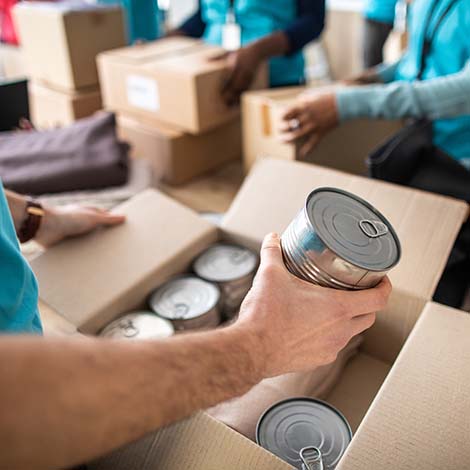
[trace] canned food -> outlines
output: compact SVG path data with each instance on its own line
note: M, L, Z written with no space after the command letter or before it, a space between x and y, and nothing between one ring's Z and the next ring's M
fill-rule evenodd
M392 226L382 214L366 201L348 192L332 188L320 188L312 192L308 197L305 206L287 228L281 238L281 242L285 263L290 272L303 280L326 287L341 289L365 289L375 286L399 261L401 254L400 242Z
M221 320L219 305L220 299L220 292L218 288L215 284L207 282L194 276L185 276L171 280L156 290L151 296L149 300L149 304L152 310L159 316L172 322L173 326L178 330L185 330L204 329L216 327L220 324Z
M278 403L269 408L262 416L258 423L256 433L257 443L291 465L300 470L311 470L322 467L326 470L334 469L339 462L352 438L352 431L346 419L337 409L322 401L309 398L292 398Z
M155 315L154 313L148 312L135 312L124 315L112 322L101 331L100 336L109 338L122 339L161 339L172 336L174 333L173 325L168 321Z
M195 260L193 267L194 272L201 278L207 281L217 283L221 291L222 297L222 312L225 319L231 319L238 313L240 306L251 287L258 263L258 256L250 250L240 246L229 244L217 244L210 247Z

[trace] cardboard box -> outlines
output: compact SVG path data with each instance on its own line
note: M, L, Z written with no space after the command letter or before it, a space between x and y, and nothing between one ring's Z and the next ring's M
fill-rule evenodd
M49 85L60 89L70 91L99 84L95 61L96 55L107 50L124 46L126 41L122 8L115 6L102 6L69 2L23 2L14 7L13 14L30 75L34 79L44 81Z
M29 82L28 89L31 119L35 126L39 128L50 128L70 125L78 119L86 117L91 115L102 108L101 103L101 95L98 87L93 87L82 91L72 92L67 92L59 91L36 82Z
M149 122L166 122L191 133L198 134L229 122L239 115L239 108L226 106L221 97L220 90L229 73L226 61L209 61L224 50L218 47L211 46L190 38L169 38L145 44L103 53L98 56L98 66L104 104L108 109L142 118ZM254 90L267 86L267 69L262 67L253 85Z
M186 133L172 126L162 123L149 125L130 117L121 115L117 118L119 138L131 144L131 155L135 158L143 158L151 162L157 179L162 179L166 183L176 185L185 183L209 171L217 168L230 161L241 158L241 124L238 118L213 130L197 136Z
M253 91L244 94L242 100L242 119L244 168L247 172L256 160L267 156L287 160L300 160L298 144L281 143L279 129L282 115L288 107L294 103L299 94L309 89L304 87L296 87L273 90ZM313 151L304 159L316 164L360 175L366 174L365 158L372 150L400 129L403 124L399 121L371 120L364 119L344 123L327 135Z
M122 226L96 232L82 238L65 241L34 260L32 266L39 280L41 299L54 310L60 312L83 332L94 333L115 317L140 305L152 289L173 275L188 268L192 259L210 244L222 238L243 244L251 248L259 248L263 236L270 231L282 232L302 206L308 193L318 186L334 186L350 190L370 201L390 219L402 241L403 255L401 263L391 273L394 290L387 310L379 314L376 325L365 333L365 340L358 355L348 365L328 399L340 408L355 428L362 422L340 469L359 469L432 468L396 464L402 459L415 458L413 452L429 460L436 450L451 463L461 462L469 453L462 428L463 415L442 413L437 404L449 397L452 404L468 405L467 386L470 380L468 339L470 319L452 311L447 313L429 311L433 306L427 308L397 360L397 356L435 289L458 231L468 215L468 205L464 202L366 179L311 165L267 159L259 162L244 184L219 230L195 213L153 190L141 194L117 209L127 215L127 223ZM143 468L141 458L153 469L172 470L190 465L194 470L251 468L263 470L291 468L223 425L204 415L197 417L170 427L112 458L112 467L99 463L97 468ZM448 413L452 405L446 404L443 409Z
M4 78L8 80L13 80L28 78L28 72L27 67L21 47L0 43L0 78Z

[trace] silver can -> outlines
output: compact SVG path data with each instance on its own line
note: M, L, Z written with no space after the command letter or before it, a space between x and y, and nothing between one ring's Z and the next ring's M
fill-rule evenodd
M326 287L348 290L369 288L375 286L399 262L401 251L400 243L396 232L386 218L368 202L348 192L333 188L321 188L310 193L304 207L283 233L281 243L285 263L290 272L303 280Z
M149 300L149 304L152 310L159 316L172 322L176 330L186 330L207 329L216 327L221 323L220 307L220 290L215 284L207 282L194 276L185 276L177 278L171 280L156 290L151 296Z
M161 339L169 337L174 334L174 328L171 322L157 316L153 313L149 312L142 312L140 311L127 314L115 320L108 325L101 331L100 336L108 338L136 340L137 339Z
M193 269L196 275L207 281L216 283L220 289L222 294L221 307L223 316L227 320L231 319L238 313L241 304L252 285L254 276L259 262L257 255L251 251L243 247L231 244L226 244L220 243L210 247L197 258L193 264Z
M346 419L337 409L325 402L309 398L292 398L278 403L269 408L261 417L258 423L256 433L257 443L261 446L299 470L308 470L321 469L330 470L336 467L352 439L352 431Z

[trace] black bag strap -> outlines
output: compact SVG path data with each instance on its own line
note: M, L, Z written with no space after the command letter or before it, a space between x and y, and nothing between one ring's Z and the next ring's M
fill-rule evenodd
M442 24L449 14L454 6L460 1L458 0L453 0L448 4L446 8L441 15L435 25L432 31L429 35L427 34L435 12L437 8L441 2L441 0L435 0L429 12L424 30L424 35L422 49L421 48L420 64L417 75L416 79L421 80L425 70L426 62L431 50L432 43L438 31Z

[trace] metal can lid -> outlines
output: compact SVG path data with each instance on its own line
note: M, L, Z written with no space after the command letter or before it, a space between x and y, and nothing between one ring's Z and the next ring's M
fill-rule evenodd
M149 304L152 309L157 315L170 320L182 320L196 318L207 313L217 306L220 299L220 292L217 286L194 276L186 276L171 280L156 290L150 297Z
M293 398L276 403L263 414L258 423L256 433L257 443L263 447L298 469L302 469L302 462L300 454L302 449L313 446L319 449L321 453L325 469L334 469L340 460L352 438L352 432L348 423L342 414L332 406L322 401L310 398Z
M398 237L389 221L376 209L370 204L357 196L345 191L333 188L319 188L311 193L307 198L306 211L308 219L313 229L325 245L337 255L356 266L371 271L386 271L397 264L401 255L401 249Z
M122 339L161 339L172 336L174 333L173 325L167 320L160 318L153 313L149 312L134 312L125 315L115 320L108 325L101 331L100 336L109 338Z
M257 255L251 251L243 247L229 244L217 244L210 247L195 260L193 268L196 274L202 278L214 282L224 282L236 280L253 273L256 268L258 261Z

